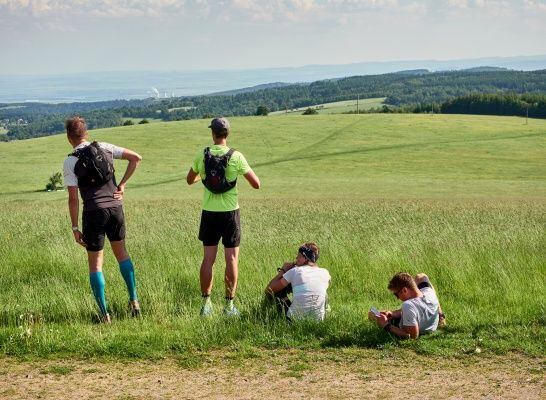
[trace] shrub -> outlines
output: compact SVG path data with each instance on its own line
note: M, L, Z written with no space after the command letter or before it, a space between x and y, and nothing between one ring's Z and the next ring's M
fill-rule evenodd
M62 188L63 187L62 182L62 173L58 172L52 175L49 179L49 181L46 185L46 191L56 191Z
M315 109L310 107L306 109L302 114L303 115L313 115L318 114L318 111Z
M256 114L254 115L259 116L267 116L269 113L269 109L265 106L261 105L257 107Z

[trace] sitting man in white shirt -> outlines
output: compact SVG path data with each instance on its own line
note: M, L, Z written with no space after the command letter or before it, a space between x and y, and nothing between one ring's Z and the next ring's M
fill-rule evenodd
M319 267L316 263L318 259L320 250L314 242L309 242L304 244L300 247L295 262L285 262L282 267L278 269L278 273L271 281L268 285L265 291L267 296L274 299L277 305L285 314L289 320L293 320L309 318L318 321L322 321L325 316L327 305L327 291L331 278L328 270ZM293 297L292 301L288 298L289 293L293 293Z
M397 273L390 281L388 287L395 297L402 301L402 306L399 310L389 311L382 311L377 315L371 310L368 315L370 319L388 332L402 338L410 338L415 339L424 334L430 333L436 330L439 324L441 311L439 302L435 291L426 275L422 274L418 274L415 280L409 273Z

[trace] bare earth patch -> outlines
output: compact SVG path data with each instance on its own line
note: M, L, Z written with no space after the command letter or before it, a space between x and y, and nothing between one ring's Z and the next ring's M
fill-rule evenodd
M334 398L511 398L542 399L546 397L545 360L518 355L494 356L472 355L462 358L443 358L416 355L408 351L393 352L355 349L342 349L318 351L288 350L248 350L207 352L151 361L76 360L75 359L26 361L9 358L0 359L0 398L21 399L131 399L226 398L250 399L259 398Z

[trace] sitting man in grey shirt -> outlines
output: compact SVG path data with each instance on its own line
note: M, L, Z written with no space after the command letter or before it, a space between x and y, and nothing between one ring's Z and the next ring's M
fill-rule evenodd
M439 302L435 291L426 275L422 274L417 275L415 280L409 273L397 273L390 281L388 287L395 297L402 301L402 306L400 310L375 312L371 310L368 315L371 321L375 320L377 324L388 332L402 338L411 338L415 339L424 334L430 333L436 330L440 321L440 317L441 311Z

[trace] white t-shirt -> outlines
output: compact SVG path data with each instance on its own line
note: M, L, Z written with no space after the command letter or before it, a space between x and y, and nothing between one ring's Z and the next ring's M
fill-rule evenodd
M64 181L65 186L78 186L78 180L76 175L74 172L74 168L78 160L78 158L74 156L68 156L65 160L63 165L63 169ZM121 159L123 154L124 148L119 147L105 142L99 142L99 146L104 149L107 153L111 154L113 159ZM82 149L90 144L89 142L84 142L74 148L74 151L78 149Z
M419 325L419 334L434 332L437 328L439 319L439 302L435 292L431 287L425 287L420 289L424 296L407 300L402 303L401 312L402 316L401 325L406 327Z
M309 317L321 321L324 319L327 296L326 292L331 278L328 270L315 266L298 266L294 267L284 274L283 278L287 281L292 284L293 298L292 303L286 315L293 319L299 319Z

